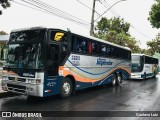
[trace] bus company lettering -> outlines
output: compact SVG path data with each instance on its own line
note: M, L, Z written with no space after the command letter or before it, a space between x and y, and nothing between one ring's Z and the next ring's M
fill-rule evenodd
M72 64L75 66L79 66L80 64L80 56L72 55Z
M72 60L80 60L80 56L72 55Z
M102 65L100 66L105 65L112 65L114 63L110 60L107 61L106 59L102 58L98 58L97 61L96 65Z

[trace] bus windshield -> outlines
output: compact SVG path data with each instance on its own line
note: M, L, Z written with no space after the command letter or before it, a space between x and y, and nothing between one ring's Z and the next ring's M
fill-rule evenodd
M44 34L44 30L25 30L27 31L22 31L12 32L10 35L9 43L26 43L31 42L29 43L34 42L40 41L39 42L43 40Z
M42 51L41 53L42 44L40 43L32 43L24 44L20 43L22 44L9 44L8 47L8 54L6 64L5 63L4 67L19 68L23 68L36 69L43 68L44 66L42 59Z
M140 56L132 55L132 65L131 72L141 72L141 67Z

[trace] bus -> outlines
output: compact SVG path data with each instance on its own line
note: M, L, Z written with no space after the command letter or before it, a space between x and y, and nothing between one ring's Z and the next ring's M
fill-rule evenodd
M131 76L132 79L144 79L149 78L156 77L156 76L158 73L159 63L158 59L144 54L133 54L131 55L132 57L132 61L131 59L132 63Z
M43 97L59 94L62 98L70 96L74 91L90 87L106 84L111 84L114 86L118 85L124 80L130 77L131 73L131 51L129 48L120 46L100 39L88 36L84 36L79 34L73 33L68 29L62 29L43 27L31 27L33 28L19 29L11 31L10 36L8 43L8 53L6 62L3 67L2 88L3 90L13 92L30 96L34 96Z

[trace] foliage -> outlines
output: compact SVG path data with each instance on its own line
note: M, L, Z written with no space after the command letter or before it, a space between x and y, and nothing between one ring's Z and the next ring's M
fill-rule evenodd
M156 3L152 5L151 10L149 13L149 18L148 19L153 27L158 28L160 28L160 0L156 0Z
M129 33L130 24L126 22L124 22L124 20L119 18L115 18L115 17L110 19L104 18L103 18L98 22L96 28L95 27L96 31L96 34L95 32L94 36L107 41L123 46L129 47L132 51L134 53L139 53L141 50L137 44L138 44L136 40L134 39L136 38L131 37L131 35Z
M9 0L0 0L0 2L1 6L5 9L8 7L10 7L10 3Z
M11 6L10 2L8 1L10 0L0 0L0 5L5 9ZM2 15L2 11L0 9L0 15Z
M3 31L0 31L0 35L7 35L9 34Z
M147 42L147 46L149 47L148 52L151 56L152 55L156 52L160 53L160 34L159 32L155 39L152 40Z

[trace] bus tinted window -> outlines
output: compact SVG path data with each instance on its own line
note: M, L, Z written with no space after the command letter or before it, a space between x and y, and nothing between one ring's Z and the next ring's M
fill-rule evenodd
M89 41L88 46L88 53L91 54L92 54L92 43L93 42Z
M97 46L96 42L92 42L92 54L96 54L97 52L96 48Z
M71 50L74 52L84 54L94 55L99 56L110 57L122 59L131 60L131 52L128 50L112 45L105 43L104 43L97 41L92 40L78 35L72 34L71 41Z
M43 39L44 35L44 30L32 30L28 31L24 31L18 32L12 32L10 35L9 43L10 41L10 43L19 42L28 42L41 41Z
M106 54L107 56L111 56L111 49L110 45L107 45L107 50Z
M66 44L62 44L61 47L61 62L63 62L67 55L67 48L68 48Z
M88 52L87 45L87 40L83 38L78 36L79 37L75 36L72 36L72 51L80 53L87 53Z
M107 49L105 44L102 44L101 51L102 55L106 55Z

